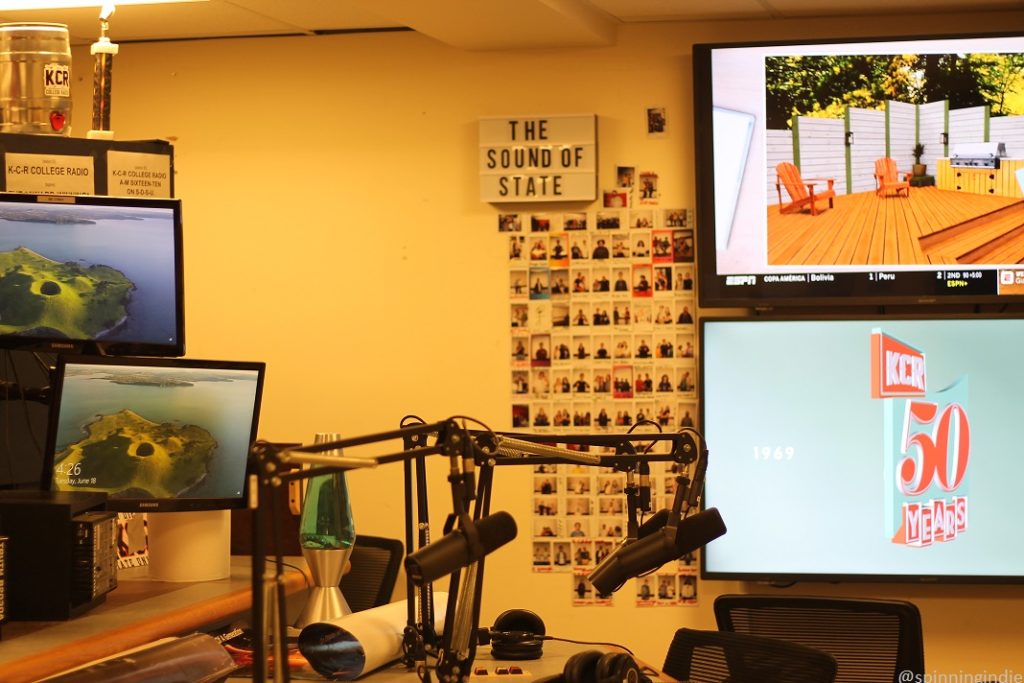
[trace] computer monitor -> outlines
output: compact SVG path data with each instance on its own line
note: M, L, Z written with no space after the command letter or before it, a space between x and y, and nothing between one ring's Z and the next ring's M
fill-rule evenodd
M0 193L0 348L113 355L179 356L184 353L181 204L179 200L92 196L65 196Z
M710 450L703 503L718 508L728 523L729 533L701 551L705 578L759 581L851 581L1024 583L1024 547L1017 543L1018 492L1024 473L1020 450L1024 437L1017 391L1024 383L1024 365L1018 359L1024 343L1024 318L948 315L940 317L854 317L826 319L702 319L701 370L702 426Z
M240 509L246 505L246 474L249 449L256 436L265 367L263 363L171 359L99 358L84 356L58 356L55 373L46 452L49 489L64 491L97 491L109 494L108 509L119 511L151 512Z

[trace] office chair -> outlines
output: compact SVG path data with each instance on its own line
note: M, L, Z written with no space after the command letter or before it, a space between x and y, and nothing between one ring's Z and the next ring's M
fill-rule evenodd
M351 570L341 578L340 585L341 591L353 613L389 603L396 583L400 566L405 555L403 543L396 539L361 535L357 535L350 558Z
M690 683L834 683L837 669L836 661L831 655L811 648L780 640L745 634L717 631L704 631L681 628L676 632L661 670L676 679Z
M916 605L903 601L796 596L741 595L720 595L713 603L718 629L781 639L823 651L834 656L838 664L836 683L893 683L903 670L924 676L924 654L921 618Z

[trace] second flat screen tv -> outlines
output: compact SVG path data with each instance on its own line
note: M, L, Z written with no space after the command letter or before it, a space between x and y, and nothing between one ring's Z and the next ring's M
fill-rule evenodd
M695 168L700 276L698 292L702 306L751 306L1024 302L1024 138L1024 36L957 36L778 43L694 45Z
M231 509L246 505L246 477L249 449L256 436L265 367L263 363L182 359L101 358L61 355L56 368L46 455L51 490L103 492L109 494L108 510L150 512Z
M719 508L730 531L701 552L707 578L777 581L846 580L1024 582L1024 553L1019 522L1019 490L1024 477L1024 430L1019 393L1024 383L1024 365L1018 359L1024 344L1024 319L947 317L926 319L702 320L701 422L710 448L704 503Z

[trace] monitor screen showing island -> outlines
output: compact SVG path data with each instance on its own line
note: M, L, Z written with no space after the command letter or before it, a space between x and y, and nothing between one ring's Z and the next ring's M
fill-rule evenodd
M51 490L107 492L110 509L122 511L168 511L242 508L245 502L247 457L256 433L265 365L258 363L165 359L98 359L81 356L62 356L58 359L47 444L48 472L52 473Z
M903 304L1024 302L1024 77L1024 35L963 35L694 46L694 96L700 304L705 307L899 303Z
M31 350L153 356L181 356L184 351L182 288L180 201L174 200L149 200L115 197L56 197L0 193L0 347Z

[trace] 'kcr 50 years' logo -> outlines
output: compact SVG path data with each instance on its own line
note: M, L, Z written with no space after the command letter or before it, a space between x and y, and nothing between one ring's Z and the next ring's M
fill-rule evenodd
M875 329L871 336L871 396L883 402L885 428L884 469L886 533L894 543L920 547L953 540L968 529L967 475L970 455L971 435L967 406L968 390L967 376L962 376L945 389L927 392L925 353Z

